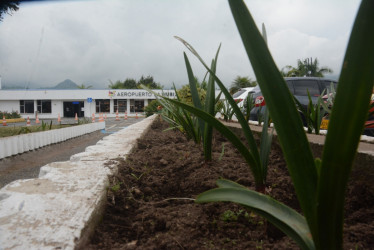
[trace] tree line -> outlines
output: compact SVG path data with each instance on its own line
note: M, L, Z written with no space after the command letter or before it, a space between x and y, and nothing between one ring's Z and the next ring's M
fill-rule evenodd
M285 77L302 77L306 76L311 77L323 77L327 74L333 73L332 69L325 66L319 67L319 62L317 58L313 59L314 58L308 58L303 60L299 59L297 61L297 66L295 67L288 65L281 69L281 74ZM240 89L240 88L253 87L257 85L257 82L248 77L237 76L232 83L229 90L232 95Z
M128 78L123 81L118 80L115 82L111 82L113 81L109 80L110 84L107 86L111 89L141 89L140 85L144 85L148 87L150 89L163 89L163 86L159 83L154 81L154 79L151 75L146 77L142 76L141 77L138 81L132 78Z
M11 15L12 13L13 12L18 10L19 8L19 3L20 1L7 0L4 0L0 1L0 21L4 20L3 19L3 15L6 14L7 14Z

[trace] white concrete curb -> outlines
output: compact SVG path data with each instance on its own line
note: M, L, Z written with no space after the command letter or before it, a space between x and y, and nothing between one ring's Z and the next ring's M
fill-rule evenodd
M105 128L105 122L99 122L97 123L93 123L70 127L39 132L32 133L28 134L23 134L15 136L0 138L0 159L32 150L52 144L60 142Z
M115 158L124 157L131 152L136 143L137 139L144 135L156 116L152 116L106 137L93 146L87 147L85 152L73 155L70 161L64 162L55 162L42 167L38 179L17 180L0 189L0 250L7 249L72 249L82 247L87 243L96 223L101 216L106 200L106 192L108 185L108 177L114 174L117 170Z

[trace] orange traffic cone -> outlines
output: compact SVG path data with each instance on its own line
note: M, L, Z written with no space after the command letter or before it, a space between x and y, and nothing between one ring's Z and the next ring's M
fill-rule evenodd
M93 112L92 117L92 123L95 123L95 114Z
M38 116L38 114L36 114L36 119L35 123L38 124L40 123Z
M125 113L124 119L127 120L128 116L127 118L127 110Z
M118 109L117 108L116 115L116 121L119 121Z
M29 117L27 117L27 122L26 126L31 126L31 123Z
M75 113L75 121L78 121L77 113Z
M3 117L3 126L7 126L7 124L4 114Z
M61 123L61 120L60 113L58 113L58 120L57 118L58 123Z
M136 112L136 117L134 118L138 119L138 114Z
M99 116L99 122L104 122L103 118L103 114L101 113Z

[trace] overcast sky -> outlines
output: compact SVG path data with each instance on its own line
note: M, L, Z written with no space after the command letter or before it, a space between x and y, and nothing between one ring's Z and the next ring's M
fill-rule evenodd
M150 75L158 82L169 88L173 82L179 86L187 83L187 76L183 57L184 45L175 39L175 35L182 37L192 45L208 63L213 58L220 42L222 46L218 61L217 74L228 87L237 75L255 78L241 41L226 0L95 0L91 1L58 1L22 3L19 10L11 16L6 15L0 25L0 73L3 85L35 83L42 86L53 86L66 79L70 79L79 84L90 84L104 88L108 86L109 79L113 81ZM296 66L297 59L318 58L321 66L327 66L333 69L334 75L338 76L353 23L359 4L359 0L245 0L247 5L259 28L264 22L267 30L269 48L279 68L289 65ZM205 73L202 65L188 52L195 75L201 80Z

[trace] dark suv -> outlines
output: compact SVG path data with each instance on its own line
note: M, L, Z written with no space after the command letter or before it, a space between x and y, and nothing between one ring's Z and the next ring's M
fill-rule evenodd
M286 77L285 80L290 91L294 96L303 106L307 107L309 101L307 91L308 90L314 104L317 102L318 96L320 96L325 89L330 87L331 83L333 83L336 90L337 85L337 81L323 78L313 77ZM260 112L263 113L265 108L266 102L263 96L262 97L262 92L258 92L253 94L253 98L255 103L255 107L251 110L250 115L250 120L254 120L254 121L258 120L258 116Z

